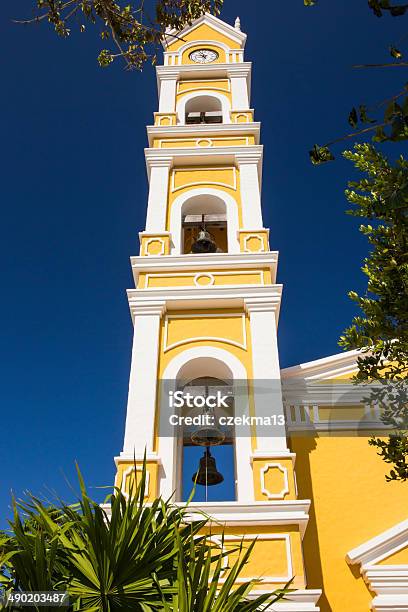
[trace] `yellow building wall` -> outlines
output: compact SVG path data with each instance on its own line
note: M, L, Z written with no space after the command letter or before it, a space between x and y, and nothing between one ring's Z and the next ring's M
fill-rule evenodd
M230 49L237 49L237 43L232 39L221 33L217 30L205 24L201 24L201 25L193 29L182 37L184 39L176 39L167 46L167 51L172 52L176 52L187 42L198 41L197 48L201 48L203 43L199 44L199 41L207 40L210 41L214 41L215 44L211 45L206 45L206 48L213 48L220 53L220 57L218 61L225 61L225 52L222 56L223 49L216 45L217 41L225 45ZM194 47L190 47L183 55L183 63L191 63L191 60L188 59L188 55ZM185 58L187 55L187 61Z
M253 136L249 135L248 136L232 137L214 137L210 138L204 137L180 138L153 139L153 148L183 148L200 147L204 148L211 147L240 146L246 146L255 144L255 140Z
M137 287L141 289L152 288L180 287L209 286L264 285L271 283L271 274L270 270L265 268L261 269L245 270L234 269L220 271L209 268L208 270L202 271L192 270L181 273L140 273Z
M303 562L301 536L297 525L289 525L260 526L224 527L224 533L225 537L224 550L235 548L243 541L243 546L247 548L254 539L257 539L248 563L243 570L241 576L241 582L253 579L260 579L260 583L255 586L255 590L273 590L283 586L287 581L287 576L294 578L292 588L305 589L305 574ZM222 528L217 525L203 531L215 539L221 532ZM238 551L228 555L228 562L232 563L238 558ZM282 580L269 581L268 577L282 577ZM287 539L289 543L289 552L286 543Z
M198 167L177 168L173 169L170 176L167 212L167 224L166 228L169 232L171 207L175 199L180 195L190 191L196 188L211 188L223 191L232 196L236 202L240 229L242 226L242 211L240 189L240 173L238 168L230 166L202 166Z
M304 539L303 546L308 588L323 588L323 594L320 600L321 612L368 612L373 595L368 590L357 566L348 566L345 559L347 552L405 519L408 506L408 488L405 483L385 482L385 474L389 471L388 467L369 445L367 437L351 437L346 434L314 437L297 434L290 441L290 449L297 454L296 469L299 499L311 498L312 502L309 522Z

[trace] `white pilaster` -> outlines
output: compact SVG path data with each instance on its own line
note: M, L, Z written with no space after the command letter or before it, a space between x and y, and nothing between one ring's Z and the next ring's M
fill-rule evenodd
M159 107L159 112L162 113L171 112L169 113L175 112L176 98L176 89L178 76L178 72L172 70L160 75Z
M248 79L248 70L244 69L240 70L235 68L234 72L230 70L228 75L230 79L231 86L232 104L232 110L245 110L249 109L249 102Z
M262 212L261 207L260 180L259 167L262 162L262 156L258 153L242 153L236 154L236 159L240 172L241 197L243 230L258 230L263 228Z
M253 387L255 416L264 417L270 415L276 417L276 422L271 429L270 435L257 435L257 447L255 453L265 453L288 452L286 436L285 415L282 398L277 338L276 303L263 298L245 299L245 305L250 317L250 325L252 345Z
M165 301L155 301L138 306L134 306L134 332L132 354L124 445L123 452L128 455L144 453L145 447L148 453L153 451L157 387L157 374L160 327L160 320L165 308Z
M167 204L169 177L170 170L172 163L172 158L163 156L151 160L149 166L150 173L149 190L146 225L146 231L152 233L160 233L166 231L166 222Z

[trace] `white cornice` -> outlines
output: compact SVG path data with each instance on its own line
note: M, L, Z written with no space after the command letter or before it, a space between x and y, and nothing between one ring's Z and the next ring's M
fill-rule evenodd
M197 520L201 516L200 512L203 512L211 517L215 522L229 526L260 525L281 525L298 524L303 535L309 519L310 500L287 500L289 501L259 502L252 502L248 504L238 502L190 503L189 508L191 511L190 516L190 520Z
M129 305L133 321L136 314L143 310L146 303L151 303L153 299L155 303L164 301L168 310L174 309L181 310L214 308L218 309L229 308L244 308L245 299L258 298L268 299L270 303L274 305L276 314L276 320L278 320L282 291L282 285L271 285L273 286L229 287L186 287L147 289L135 289L127 291Z
M287 368L281 370L281 375L283 379L288 379L293 377L301 379L302 378L310 380L316 379L335 378L335 377L354 372L357 368L357 358L361 352L354 350L337 354L327 357Z
M396 552L408 544L408 519L407 519L387 530L348 552L346 558L349 564L361 564L364 566L371 565L387 557Z
M114 457L114 462L117 467L120 463L127 462L143 462L144 458L144 454L139 453L137 454L133 454L129 453L121 452L119 456ZM155 453L146 453L146 462L155 462L159 465L161 465L161 460L159 456Z
M287 500L289 501L263 502L253 502L249 504L234 502L201 503L191 502L188 507L190 511L187 516L190 521L203 519L203 513L209 516L211 520L219 524L237 527L244 526L255 526L298 525L300 533L303 537L309 518L310 500ZM103 504L102 506L109 518L110 514L110 504ZM175 506L186 507L186 503L175 503ZM148 502L145 506L151 506Z
M153 143L153 139L162 139L178 137L186 137L190 138L195 137L200 138L222 136L241 136L253 135L258 146L260 138L260 130L261 126L260 122L247 122L249 123L227 124L214 124L192 125L158 126L147 126L147 131L150 148Z
M376 594L372 602L372 610L376 612L408 612L408 565L404 564L396 565L376 565L408 545L408 519L407 519L361 545L348 552L346 559L349 564L361 564L360 572L372 592Z
M182 38L187 34L201 25L206 24L231 39L237 42L240 48L244 48L247 37L247 35L229 24L209 13L206 13L178 32L175 29L166 31L166 37L162 42L165 51L170 43L174 42L175 36Z
M211 268L213 270L246 269L255 269L261 267L269 267L272 277L272 284L275 284L278 259L278 252L273 251L262 253L238 253L195 254L160 256L135 256L130 258L135 285L137 285L139 275L142 271L147 273L156 272L176 273L188 270L206 271Z
M167 79L174 80L179 80L195 78L201 79L226 78L237 77L241 76L247 78L248 88L250 92L251 84L251 78L252 62L242 62L240 63L232 63L197 65L187 64L189 65L169 66L160 65L156 67L156 73L158 90L160 91L160 82Z
M244 160L257 161L259 169L259 174L261 177L261 172L263 156L263 145L249 145L251 146L224 147L200 148L201 147L187 148L166 148L165 150L156 148L145 148L145 156L148 175L150 179L150 168L155 165L159 165L168 164L169 159L173 160L173 165L189 165L229 164Z
M297 378L293 377L287 379L283 374L281 369L281 376L283 383L283 394L285 402L289 405L324 405L328 404L355 405L360 403L374 388L378 388L378 385L355 385L351 382L342 382L335 378L307 380L301 377Z

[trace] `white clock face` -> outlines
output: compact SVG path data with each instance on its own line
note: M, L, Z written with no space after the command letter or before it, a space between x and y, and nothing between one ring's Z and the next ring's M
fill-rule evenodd
M220 55L215 51L210 49L198 49L190 53L189 58L194 62L202 64L214 62Z

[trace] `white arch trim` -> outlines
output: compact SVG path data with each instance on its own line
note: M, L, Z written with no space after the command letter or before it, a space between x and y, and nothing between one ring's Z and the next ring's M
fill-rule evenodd
M172 358L162 376L168 390L176 390L177 378L183 366L197 358L210 358L225 364L231 372L234 381L240 381L240 393L235 394L235 403L239 408L239 415L249 415L248 389L244 394L241 387L247 379L247 372L242 362L235 356L227 350L211 346L189 348ZM160 493L165 499L176 493L176 497L180 498L181 468L177 440L171 437L160 437L160 423L159 426L158 453L162 463L162 476L160 480ZM252 448L251 443L251 430L249 426L244 436L236 437L235 450L235 459L237 483L237 502L243 502L254 501L253 473L251 463ZM160 415L164 418L168 418L169 411L168 406L168 397L163 397L163 392L161 396Z
M226 96L218 92L214 91L210 89L202 89L184 95L177 103L176 110L178 121L178 123L185 125L185 109L186 105L191 99L204 96L212 97L218 99L221 104L222 111L223 117L223 123L231 123L230 110L231 112L231 106L230 102Z
M196 196L204 195L208 195L217 197L224 201L226 207L227 223L228 253L237 253L240 251L238 237L239 224L238 217L238 204L234 198L224 191L212 188L197 188L192 189L176 198L171 206L170 221L170 230L173 244L171 251L172 255L182 254L181 242L182 230L182 207L187 201Z

